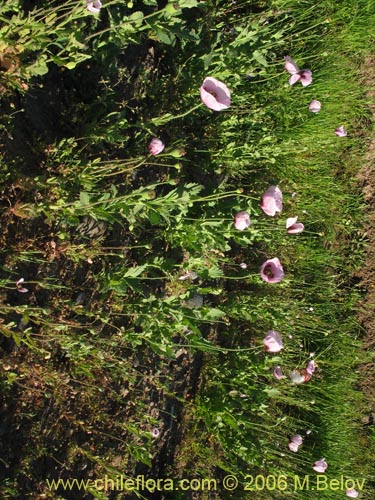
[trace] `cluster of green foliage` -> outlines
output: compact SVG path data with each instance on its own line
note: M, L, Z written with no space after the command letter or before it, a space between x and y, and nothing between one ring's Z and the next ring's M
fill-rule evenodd
M87 11L85 1L45 2L36 9L26 1L8 0L0 7L1 117L1 199L4 206L0 278L2 285L2 397L4 401L3 450L0 491L5 499L43 494L47 498L76 498L73 493L49 491L45 479L146 474L174 477L221 477L235 473L243 486L247 474L281 475L290 478L312 474L313 462L325 456L331 477L364 477L371 492L370 466L362 462L372 458L359 422L367 408L356 388L360 332L353 313L360 292L352 285L352 275L363 254L364 244L357 230L363 205L352 181L364 139L356 133L367 112L353 55L364 54L372 39L363 35L374 20L369 1L346 0L341 3L284 0L223 2L188 0L172 2L112 0L104 3L98 16ZM199 88L206 75L223 80L232 92L231 108L218 114L209 110L199 100ZM288 377L277 382L272 373L277 364L287 373L305 366L313 352L318 368L310 382L295 387ZM289 87L283 59L286 54L313 71L313 85ZM269 186L278 184L284 193L284 212L273 219L260 210L260 196ZM278 255L287 275L279 284L265 284L258 275L262 262ZM278 355L263 352L263 337L270 328L281 332L285 347ZM306 226L302 235L287 235L284 219L297 215ZM252 226L241 233L233 227L233 216L242 209L250 214ZM156 157L147 153L151 137L161 137L167 148ZM298 433L306 439L297 455L288 451L288 439ZM257 499L284 498L285 491L256 491ZM319 491L319 499L343 498L344 491ZM307 108L312 98L322 101L322 111L314 116ZM218 498L247 498L241 487L235 493L222 491ZM79 498L122 498L92 490ZM334 129L343 123L349 131L348 138L336 138ZM290 498L313 498L311 491L288 491ZM28 292L21 293L16 283L22 276ZM179 454L173 457L178 434L180 438ZM138 491L139 498L152 494ZM155 440L153 427L161 433Z

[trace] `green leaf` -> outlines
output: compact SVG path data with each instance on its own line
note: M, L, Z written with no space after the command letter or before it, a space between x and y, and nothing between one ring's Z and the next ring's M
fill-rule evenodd
M134 23L136 27L140 27L142 24L144 17L144 16L143 12L139 11L136 11L130 15L129 20L130 20Z
M145 269L147 268L147 264L143 264L145 265L137 266L133 267L128 269L128 270L123 276L124 278L129 277L133 278L137 277L141 274L142 274Z
M30 65L26 68L26 72L29 77L32 76L40 76L44 75L48 73L47 59L47 55L42 55L31 65Z
M80 194L79 202L77 202L77 205L84 207L90 204L90 196L88 192L82 191Z
M214 321L222 318L226 316L226 313L223 311L217 308L209 308L204 315L204 319Z
M169 32L160 28L157 28L156 31L157 36L160 42L161 42L167 45L173 45L173 42L174 44L176 38L174 34L171 32Z
M254 59L262 65L264 66L268 66L268 63L264 56L264 54L258 50L255 50L253 53L253 59Z
M173 119L174 117L175 116L170 113L167 113L163 115L164 116L154 118L150 121L153 125L158 126L164 125Z

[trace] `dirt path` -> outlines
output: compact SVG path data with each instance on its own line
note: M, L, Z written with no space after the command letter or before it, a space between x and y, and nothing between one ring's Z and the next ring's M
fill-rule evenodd
M368 243L367 254L364 265L359 275L362 285L366 292L358 314L359 320L366 332L363 342L363 347L369 360L361 365L360 370L361 378L360 385L368 401L371 412L366 423L373 423L375 415L375 136L369 144L365 165L358 176L363 190L364 198L367 204L366 216L367 220L365 229ZM375 58L370 58L365 62L364 81L368 86L373 84L375 77ZM369 106L372 112L373 124L375 123L375 89L368 91Z

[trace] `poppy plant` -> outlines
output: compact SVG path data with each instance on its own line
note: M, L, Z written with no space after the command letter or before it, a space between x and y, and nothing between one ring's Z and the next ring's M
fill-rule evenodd
M281 212L283 207L282 202L282 192L278 186L271 186L263 193L261 201L261 208L267 215L271 216L275 216L276 212Z
M344 137L347 136L347 132L344 126L340 126L335 129L335 135L340 137Z
M162 152L164 150L165 146L164 144L161 140L157 138L153 138L150 143L148 147L149 151L150 154L155 156Z
M324 458L322 458L314 463L313 470L317 471L315 472L323 473L325 472L328 466L328 465Z
M295 435L294 437L293 435L288 444L290 451L297 452L300 445L302 445L303 440L301 435Z
M229 108L231 101L231 95L229 90L227 86L222 82L212 77L208 77L204 79L204 80L200 89L200 96L203 103L210 109L216 111L220 111Z
M284 275L284 271L279 259L277 257L275 258L266 260L263 264L261 268L260 275L263 280L269 283L275 283L279 282L283 279Z
M246 229L250 226L251 223L249 214L245 211L241 211L236 214L234 220L234 225L236 229L242 231Z
M312 72L306 69L300 70L296 63L292 60L290 56L285 56L285 67L286 71L292 75L289 80L289 84L293 86L296 82L300 81L303 86L307 86L312 83Z
M296 234L302 232L304 229L304 225L301 223L297 222L298 218L297 215L296 217L292 217L287 219L286 224L287 232L290 234Z
M86 2L87 10L91 12L92 13L97 14L99 13L102 6L102 4L100 0L96 0L92 1L93 0L87 0Z
M309 110L314 113L318 113L319 112L321 108L321 104L320 101L316 100L312 100L309 105Z
M276 353L280 352L283 348L283 344L282 339L279 333L273 330L269 330L271 331L268 331L266 336L263 341L264 344L267 352Z

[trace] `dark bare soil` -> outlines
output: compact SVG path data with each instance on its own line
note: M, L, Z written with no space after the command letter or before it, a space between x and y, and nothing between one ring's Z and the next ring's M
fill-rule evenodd
M365 296L360 306L358 317L365 330L365 336L363 340L363 345L368 361L362 364L360 368L361 378L361 388L367 398L371 412L365 423L372 424L375 411L375 137L369 144L365 165L358 176L363 189L364 197L367 204L366 217L367 222L365 228L368 245L367 247L365 264L359 274L361 280L361 284L366 292ZM375 59L371 58L365 63L364 83L370 87L373 86L375 75ZM368 92L369 106L372 111L373 121L373 125L375 122L375 89Z

